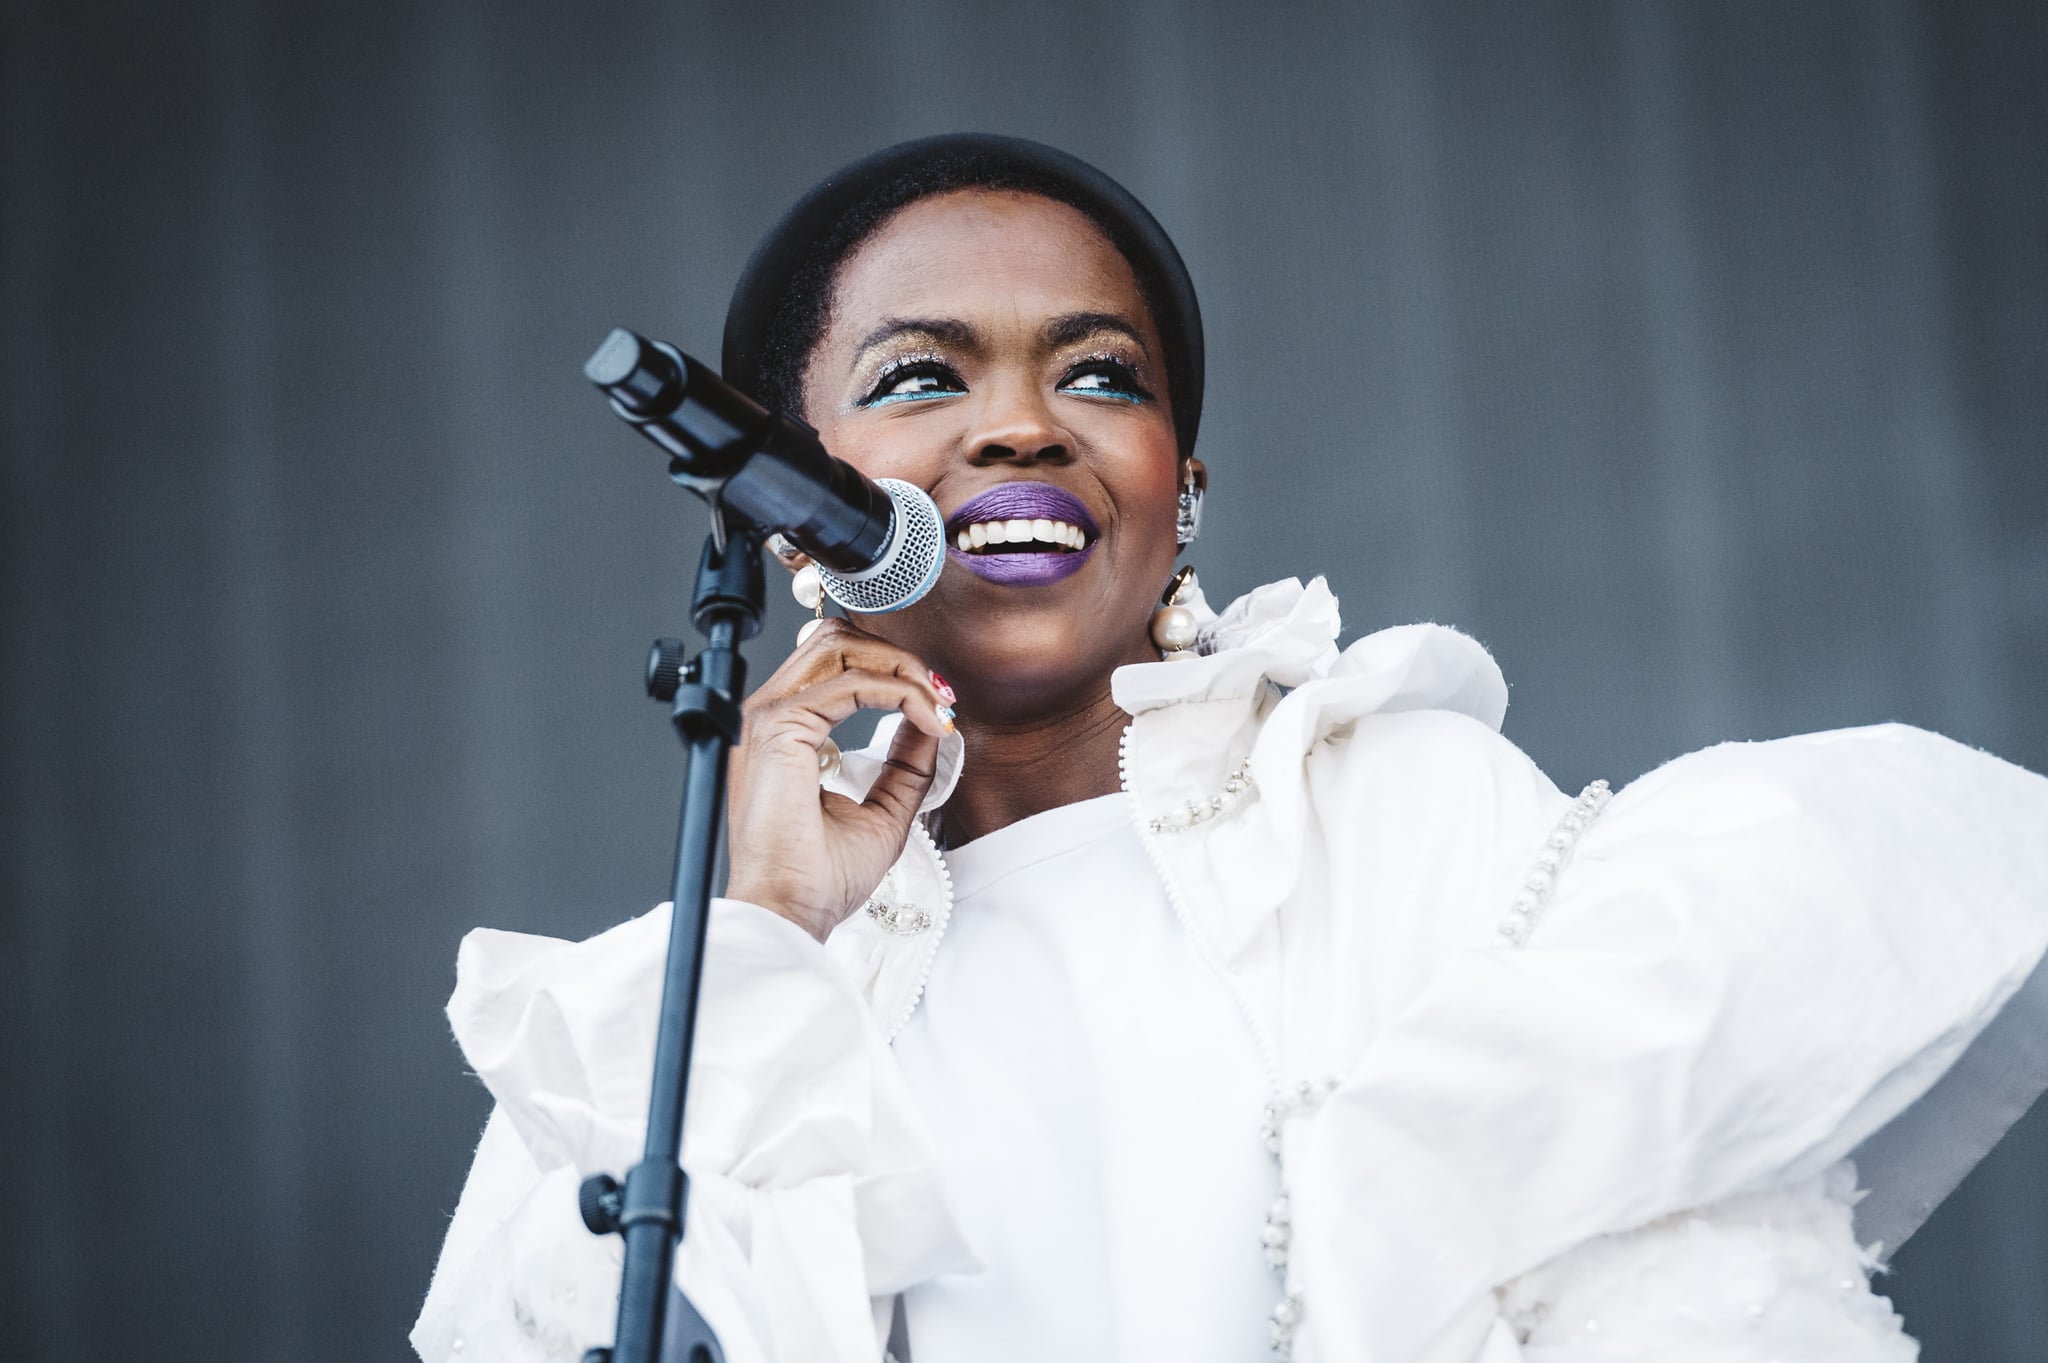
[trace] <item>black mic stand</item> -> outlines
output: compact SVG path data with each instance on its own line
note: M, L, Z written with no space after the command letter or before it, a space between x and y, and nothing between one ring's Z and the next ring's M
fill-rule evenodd
M586 1178L579 1191L579 1210L593 1234L621 1233L625 1245L615 1341L611 1347L586 1350L582 1363L724 1363L717 1338L685 1295L671 1287L675 1252L683 1233L688 1184L679 1161L712 881L723 821L728 754L740 735L745 666L738 645L759 632L764 606L762 529L749 525L729 529L716 497L712 499L713 528L704 545L693 592L692 619L709 643L685 664L680 641L657 639L648 659L649 695L672 702L672 722L687 752L684 786L671 889L672 913L643 1159L628 1172L623 1186L606 1173Z

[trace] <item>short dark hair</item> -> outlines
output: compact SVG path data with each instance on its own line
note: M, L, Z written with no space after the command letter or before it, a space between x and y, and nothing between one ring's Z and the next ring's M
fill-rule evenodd
M801 415L804 407L804 370L827 324L834 285L843 262L898 211L927 197L965 189L1027 192L1074 208L1095 224L1129 264L1164 347L1169 400L1182 455L1191 452L1202 399L1202 339L1199 313L1184 266L1162 228L1128 191L1093 167L1051 147L1012 138L960 133L901 144L847 167L816 187L765 237L740 279L726 323L724 376L770 408Z

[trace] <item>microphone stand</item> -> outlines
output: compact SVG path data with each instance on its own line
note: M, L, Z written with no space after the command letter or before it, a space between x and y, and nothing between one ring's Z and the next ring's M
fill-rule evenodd
M759 632L764 605L762 529L749 525L728 528L716 497L712 498L712 527L701 556L693 591L692 618L709 643L685 664L679 640L657 639L648 661L648 693L672 704L672 722L686 750L686 768L671 887L672 912L643 1157L627 1174L623 1186L608 1174L592 1175L579 1188L579 1209L593 1234L621 1233L625 1247L614 1345L585 1351L582 1363L724 1363L716 1336L684 1294L672 1287L675 1252L683 1233L688 1184L679 1162L713 873L722 830L729 751L739 734L746 667L738 645Z

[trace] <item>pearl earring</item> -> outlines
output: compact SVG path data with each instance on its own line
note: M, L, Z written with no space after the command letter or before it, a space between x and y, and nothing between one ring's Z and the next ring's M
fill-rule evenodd
M1150 619L1150 637L1167 661L1192 660L1200 655L1194 650L1198 640L1198 623L1192 610L1180 604L1180 599L1195 582L1194 568L1190 564L1179 569L1169 581L1161 599L1161 605Z
M791 579L791 593L800 606L813 612L813 618L798 629L797 641L800 646L820 627L824 618L823 606L824 590L819 570L814 563L806 563L794 573Z

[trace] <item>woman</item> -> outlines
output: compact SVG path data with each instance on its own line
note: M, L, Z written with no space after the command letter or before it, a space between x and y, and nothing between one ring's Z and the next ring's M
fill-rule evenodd
M892 148L831 177L773 231L746 271L727 324L727 377L810 421L839 457L929 489L948 521L951 563L929 598L897 614L816 627L752 698L732 778L730 896L714 905L686 1152L693 1190L679 1277L734 1359L966 1360L1290 1358L1322 1360L1911 1359L1915 1349L1867 1282L1873 1225L1904 1233L2048 1076L2008 1062L1998 1083L1942 1093L1947 1115L2000 1111L1928 1154L1895 1137L1976 1037L1994 1041L2048 944L2048 782L1941 739L1899 726L1708 750L1608 796L1603 784L1569 798L1498 735L1506 685L1476 643L1432 625L1381 631L1338 653L1336 605L1321 584L1274 583L1216 615L1172 570L1200 523L1201 324L1183 267L1158 225L1118 185L1057 151L1008 139L952 136ZM659 911L579 945L480 931L465 942L451 1015L466 1054L498 1100L413 1340L423 1357L563 1358L610 1337L617 1245L585 1235L571 1206L581 1173L631 1164L640 1134L666 915ZM862 708L895 712L866 753L837 756L829 731ZM1853 1152L1884 1166L1852 1228Z

